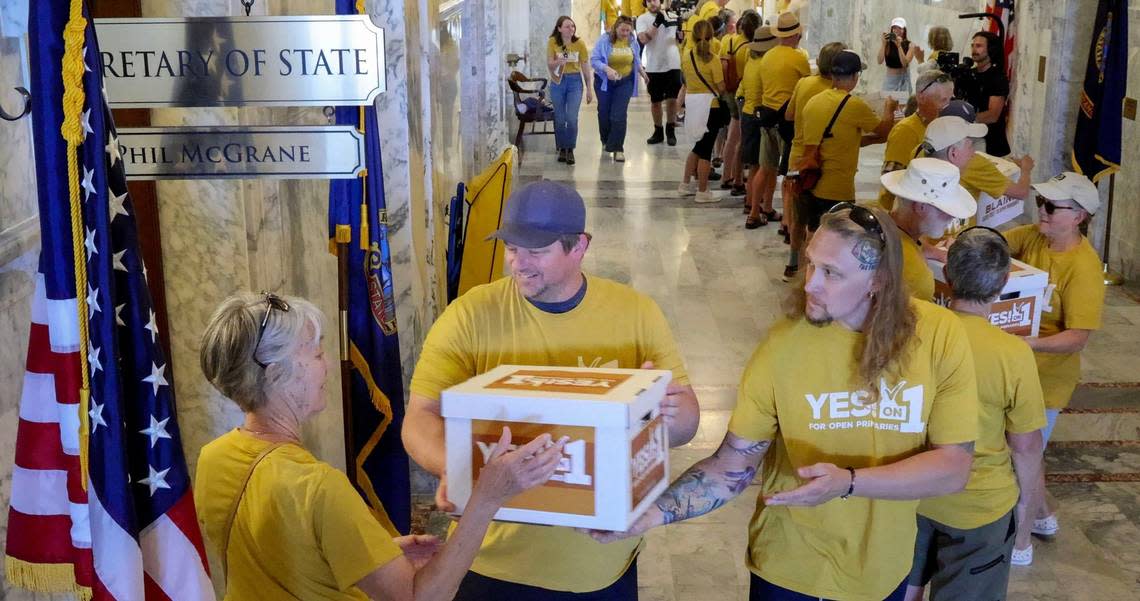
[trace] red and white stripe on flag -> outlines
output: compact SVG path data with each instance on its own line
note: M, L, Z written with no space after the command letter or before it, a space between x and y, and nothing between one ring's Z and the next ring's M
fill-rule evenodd
M989 0L986 11L997 16L1003 26L1005 33L1003 55L1006 74L1012 84L1013 81L1013 71L1015 60L1016 49L1015 4L1014 0ZM997 22L991 19L988 28L992 33L999 33Z

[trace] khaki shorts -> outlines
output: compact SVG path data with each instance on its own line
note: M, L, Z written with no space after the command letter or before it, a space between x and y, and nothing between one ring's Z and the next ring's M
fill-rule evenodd
M1013 509L992 523L977 528L965 530L951 527L918 515L914 562L907 583L913 586L930 585L930 601L970 599L1005 600L1009 578L1010 561L1016 530Z
M783 153L785 143L779 132L777 127L770 127L768 128L762 128L760 132L760 152L759 167L774 169L778 169Z

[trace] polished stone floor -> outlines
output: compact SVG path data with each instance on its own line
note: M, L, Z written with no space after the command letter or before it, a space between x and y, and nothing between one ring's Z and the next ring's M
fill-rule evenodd
M724 435L743 364L776 315L787 285L780 281L786 251L773 226L745 231L739 200L725 195L719 203L700 205L674 194L690 145L683 136L677 147L644 145L652 127L645 97L632 101L625 164L618 164L601 154L594 106L582 106L576 166L556 163L552 136L526 136L519 181L545 178L573 183L587 201L589 226L594 238L585 262L589 272L625 282L655 298L672 325L702 406L700 431L694 441L671 452L674 475L712 451ZM1035 564L1013 570L1009 598L1016 601L1140 599L1140 390L1140 355L1134 342L1140 338L1140 305L1134 292L1114 287L1108 294L1104 329L1096 333L1084 355L1085 381L1070 411L1060 417L1047 458L1049 492L1058 504L1062 531L1052 541L1035 541ZM641 601L695 601L747 599L748 572L743 563L747 526L756 494L755 485L742 498L703 518L651 532L640 565ZM882 146L863 148L858 184L859 198L876 197Z

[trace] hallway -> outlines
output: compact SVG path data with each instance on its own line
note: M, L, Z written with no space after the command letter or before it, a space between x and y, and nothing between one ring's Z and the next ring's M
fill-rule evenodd
M702 408L700 431L692 442L671 452L673 476L713 451L724 436L743 365L776 316L787 285L780 280L787 253L774 225L745 231L740 199L718 191L722 201L701 206L675 192L691 144L681 133L677 147L644 145L652 128L646 95L632 101L624 165L601 155L595 106L582 105L577 164L571 167L556 162L552 136L526 136L519 182L543 178L573 183L586 200L589 231L595 236L585 260L586 271L630 284L655 299L672 326ZM1095 333L1084 357L1084 380L1095 385L1080 387L1071 408L1060 418L1046 458L1050 494L1058 501L1062 531L1051 541L1035 540L1035 563L1028 568L1012 568L1010 601L1090 600L1136 598L1140 593L1140 450L1140 383L1136 383L1140 360L1133 346L1140 337L1140 303L1123 288L1109 288L1103 329ZM754 484L742 497L708 516L651 532L639 562L641 601L703 601L715 599L747 599L748 572L742 561L757 488ZM876 197L883 146L864 148L856 187L861 200Z

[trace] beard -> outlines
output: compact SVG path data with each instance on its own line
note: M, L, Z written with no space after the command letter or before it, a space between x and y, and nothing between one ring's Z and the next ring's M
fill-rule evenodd
M833 318L830 316L816 318L809 315L805 313L805 317L809 324L817 327L821 327L826 326L833 322Z

